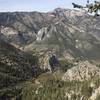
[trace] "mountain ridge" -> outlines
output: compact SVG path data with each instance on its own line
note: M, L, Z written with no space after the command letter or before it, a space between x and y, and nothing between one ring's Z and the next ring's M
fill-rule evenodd
M100 34L99 36L100 27L99 29L100 24L98 20L100 19L100 17L94 17L89 15L83 10L75 10L59 8L57 8L54 10L46 13L34 12L20 12L8 13L0 14L0 33L1 38L6 41L21 49L26 50L29 46L29 50L30 52L30 48L35 48L34 46L35 44L38 48L41 45L43 45L43 48L46 48L45 45L51 45L51 47L55 49L54 47L57 46L59 49L58 51L60 52L64 52L65 51L69 53L73 56L80 57L81 55L84 59L85 56L86 60L88 58L92 60L97 59L97 60L100 59L99 49L100 45ZM64 49L62 50L64 51L60 50L60 49ZM92 52L96 52L95 54Z

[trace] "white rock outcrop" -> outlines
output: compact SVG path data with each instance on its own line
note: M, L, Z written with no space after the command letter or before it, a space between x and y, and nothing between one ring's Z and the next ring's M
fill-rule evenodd
M72 68L68 70L67 71L62 78L62 80L66 81L67 80L71 80L69 81L76 80L82 81L86 80L94 78L92 77L100 76L100 69L94 65L87 61L82 61L78 63L76 64L78 65L76 65Z
M98 100L96 99L99 95L100 97L100 85L92 94L92 96L88 99L91 100Z

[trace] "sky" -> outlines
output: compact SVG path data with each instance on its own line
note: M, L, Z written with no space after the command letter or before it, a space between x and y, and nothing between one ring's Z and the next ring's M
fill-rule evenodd
M63 8L67 8L71 9L72 7L72 2L73 2L84 5L86 4L87 0L0 0L0 12L6 12L10 11L8 12L19 11L37 11L44 12L51 11L56 8L60 7ZM94 0L89 0L92 1Z

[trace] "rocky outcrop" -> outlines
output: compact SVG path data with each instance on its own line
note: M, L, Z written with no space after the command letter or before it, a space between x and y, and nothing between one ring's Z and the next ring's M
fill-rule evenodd
M70 81L74 80L83 81L87 80L92 79L98 76L99 78L100 76L100 69L94 65L87 61L82 62L84 61L76 63L75 67L74 65L73 68L67 70L67 71L62 78L62 80L67 81L65 80L70 80Z
M46 50L44 54L44 52L42 53L41 51L41 55L39 52L40 55L38 55L39 57L38 56L39 60L39 64L40 68L46 71L52 72L58 68L59 67L61 67L57 65L59 65L58 57L57 59L56 54L52 53L48 50L47 51Z
M51 67L49 63L49 55L48 54L50 53L46 52L40 59L39 61L40 65L41 68L45 70L49 70L51 73Z

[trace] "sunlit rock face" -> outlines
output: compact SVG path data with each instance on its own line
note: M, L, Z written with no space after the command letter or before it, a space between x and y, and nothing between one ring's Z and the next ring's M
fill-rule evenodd
M10 43L20 49L26 51L29 51L40 47L44 49L47 48L52 48L56 49L59 54L63 55L63 52L66 52L73 57L79 57L86 58L92 60L100 60L100 52L99 54L100 48L100 21L100 17L95 17L88 15L85 11L81 10L75 10L67 9L57 8L54 10L46 13L36 12L26 12L0 13L0 38Z
M87 61L82 62L84 61L80 62L79 62L74 66L72 66L74 67L68 70L67 71L62 78L62 80L66 81L67 80L72 80L70 81L74 80L81 81L92 79L96 77L100 77L100 69L94 65Z

